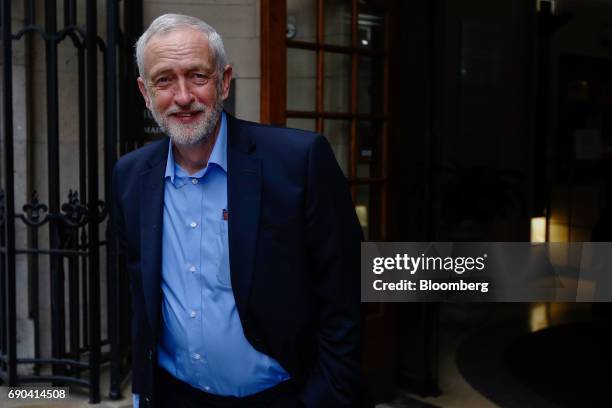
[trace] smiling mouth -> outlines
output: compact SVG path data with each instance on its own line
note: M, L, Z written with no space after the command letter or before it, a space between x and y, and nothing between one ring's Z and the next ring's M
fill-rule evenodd
M173 113L169 116L179 123L186 124L192 124L200 120L200 114L204 113L201 111L189 111L187 112L177 112Z
M195 111L193 112L179 112L172 114L180 118L188 118L196 115L202 112L198 111Z

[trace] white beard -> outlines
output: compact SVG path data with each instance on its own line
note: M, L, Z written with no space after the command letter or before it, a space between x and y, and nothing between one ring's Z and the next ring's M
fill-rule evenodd
M194 102L187 108L181 109L175 106L171 107L162 114L154 108L155 104L155 98L151 97L152 107L150 110L155 120L163 132L171 138L172 142L181 145L193 145L202 142L208 141L214 131L223 108L223 101L218 97L213 107L209 108L205 105L199 102ZM203 112L203 117L196 123L186 125L169 120L170 115L186 110L193 112Z

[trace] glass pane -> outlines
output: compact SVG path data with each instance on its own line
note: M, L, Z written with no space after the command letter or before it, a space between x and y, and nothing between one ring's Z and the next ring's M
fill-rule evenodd
M369 223L370 219L369 214L370 207L369 202L370 202L369 185L363 186L358 186L356 199L355 208L361 227L363 231L365 240L369 240Z
M334 152L336 159L345 175L349 176L349 154L350 148L349 144L350 138L350 121L346 120L326 120L324 123L324 133L328 140Z
M287 38L289 39L310 42L316 42L316 0L287 0Z
M360 56L358 64L358 112L368 114L381 114L383 111L384 73L384 62L382 58Z
M324 34L324 43L334 45L351 46L351 24L352 0L326 0L324 3L324 23L325 27Z
M357 191L355 205L356 212L363 230L365 239L368 240L374 240L379 239L380 231L380 186L374 185L357 185Z
M316 131L316 119L292 118L287 118L286 123L286 128L291 128L312 131Z
M287 110L314 111L316 106L316 51L287 48Z
M324 58L324 110L328 112L350 112L350 87L351 57L349 54L329 53L325 53Z
M358 17L358 46L364 48L384 50L384 19L382 13L366 5L361 5Z
M376 178L381 176L382 154L382 122L377 122L357 121L357 177L363 178L368 177Z

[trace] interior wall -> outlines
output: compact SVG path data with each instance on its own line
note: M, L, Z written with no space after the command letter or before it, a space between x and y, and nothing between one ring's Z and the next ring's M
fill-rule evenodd
M594 237L594 227L603 220L608 224L606 210L611 205L609 195L610 182L606 176L608 165L604 160L578 160L574 158L574 144L579 132L594 133L600 137L598 148L605 149L605 126L597 111L606 105L599 105L611 92L596 88L606 86L601 80L607 74L596 74L612 64L612 2L600 1L564 1L558 12L568 20L552 35L550 62L551 71L550 82L550 91L551 109L549 113L549 125L552 130L548 142L548 155L550 159L551 186L549 234L552 241L589 241L593 239L607 239L607 233ZM585 78L576 78L585 82L584 106L591 110L589 123L576 124L576 128L568 129L569 125L565 123L566 109L580 97L575 95L573 101L565 105L568 90L563 78L563 71L568 69L568 59L580 59ZM596 166L603 166L599 172L586 179L579 180L574 176L562 176L569 165L573 168L570 175L589 165ZM569 150L573 156L565 159L559 156L558 150L561 143L571 143ZM608 230L606 225L601 231Z
M400 39L403 54L400 58L399 90L395 100L394 143L396 147L393 174L394 190L401 199L394 210L403 221L394 229L397 239L464 240L484 239L513 240L528 240L528 209L532 160L532 116L533 104L535 4L530 1L503 0L494 2L482 0L438 0L403 5ZM502 189L504 172L512 173L519 180L513 189Z

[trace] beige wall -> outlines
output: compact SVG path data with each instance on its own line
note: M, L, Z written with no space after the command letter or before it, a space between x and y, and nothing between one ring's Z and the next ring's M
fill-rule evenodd
M26 104L28 97L26 90L27 66L25 40L13 41L13 65L12 69L13 99L13 151L14 163L15 187L14 203L16 212L21 212L21 207L27 198L27 186L24 182L27 178L27 157L28 147L26 142L29 129ZM17 348L19 355L28 355L33 348L33 326L32 321L28 319L28 309L27 296L16 296L16 310L17 318L16 324L17 332ZM27 293L27 259L19 255L16 260L16 289L18 293ZM12 5L12 19L13 33L24 23L19 17L23 14L22 3ZM16 225L16 247L22 247L26 246L26 227L19 221ZM4 166L4 154L5 142L2 134L0 144L0 165ZM27 365L20 365L17 370L22 375L30 369ZM0 86L0 96L3 96L2 84ZM0 169L0 175L4 174L4 168Z

